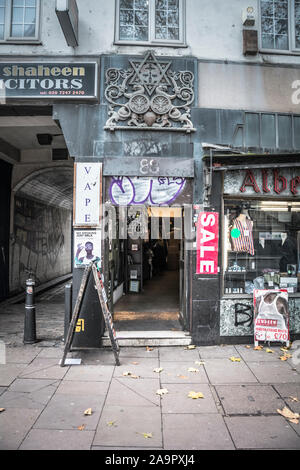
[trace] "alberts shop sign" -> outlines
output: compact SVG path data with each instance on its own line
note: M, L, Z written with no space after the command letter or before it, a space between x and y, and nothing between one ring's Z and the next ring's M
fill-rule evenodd
M0 63L0 87L5 98L24 99L44 98L51 99L97 99L97 84L98 64L95 62L76 63L58 62L45 63L27 62L25 63Z
M266 168L260 170L254 169L248 169L237 171L227 171L224 178L224 193L234 195L247 195L280 196L299 196L300 192L300 168L279 168L269 169Z

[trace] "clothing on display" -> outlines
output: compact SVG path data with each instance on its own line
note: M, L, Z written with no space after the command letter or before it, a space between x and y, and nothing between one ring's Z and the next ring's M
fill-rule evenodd
M224 210L224 258L224 294L252 294L254 289L286 289L289 295L300 292L300 203L292 201L255 200L241 201L225 199ZM288 217L282 215L287 213Z
M233 220L233 224L231 230L231 235L232 251L237 252L242 252L247 253L254 256L255 252L254 250L253 231L253 222L243 214L241 214Z
M280 271L283 272L287 272L287 266L288 264L297 265L297 243L296 239L288 235L285 240L282 246L282 257L280 260Z

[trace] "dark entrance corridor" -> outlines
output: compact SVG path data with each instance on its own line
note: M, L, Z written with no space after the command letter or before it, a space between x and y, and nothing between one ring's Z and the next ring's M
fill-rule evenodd
M114 322L117 330L127 331L132 330L140 331L143 330L151 331L158 330L182 330L178 320L179 310L179 272L176 270L167 270L158 274L145 283L143 291L138 294L132 294L124 295L116 304L114 310Z

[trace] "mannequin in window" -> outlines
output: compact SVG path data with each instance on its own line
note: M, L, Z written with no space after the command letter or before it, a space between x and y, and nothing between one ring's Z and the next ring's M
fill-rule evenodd
M232 223L230 228L231 238L232 251L237 252L242 252L247 253L253 256L254 254L253 229L253 221L251 220L247 209L243 209L238 207L234 209L236 216L232 219Z
M280 260L280 272L287 272L287 265L290 264L298 266L297 265L297 243L296 239L293 235L293 231L288 231L287 236L283 238L282 251L282 256Z

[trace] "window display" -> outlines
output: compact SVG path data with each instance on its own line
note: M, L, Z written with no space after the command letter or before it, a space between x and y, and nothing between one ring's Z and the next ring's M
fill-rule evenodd
M224 294L252 294L255 289L286 289L289 295L300 292L300 202L271 200L251 200L225 199L224 204L225 215L224 220L224 231L223 238L225 243L223 264L224 268Z

